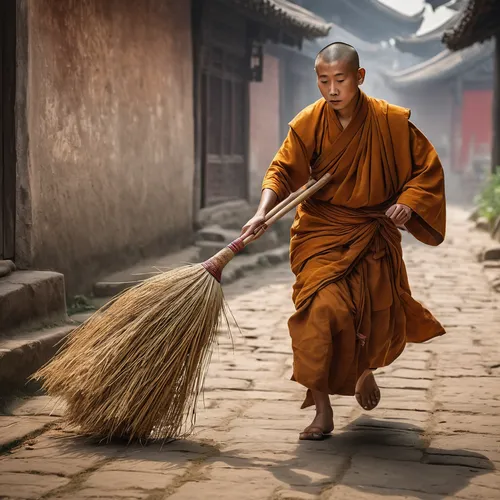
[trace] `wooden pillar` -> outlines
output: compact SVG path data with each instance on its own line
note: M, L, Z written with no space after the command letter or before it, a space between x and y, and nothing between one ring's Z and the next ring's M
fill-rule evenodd
M192 0L191 5L192 59L193 57L193 106L194 126L195 130L194 137L195 164L193 194L193 219L195 226L201 207L202 193L202 189L201 185L202 181L202 138L201 115L201 105L202 101L201 97L202 87L202 66L203 48L202 25L201 21L203 4L198 0Z
M33 209L32 205L33 179L29 150L28 115L28 77L29 27L28 23L29 11L29 0L16 0L16 85L15 108L15 136L16 158L16 211L15 234L15 261L17 269L27 269L32 266L34 257L33 232Z
M15 131L16 127L15 110L16 88L16 4L15 0L2 0L0 7L0 259L14 259L15 246L16 190L16 144Z
M493 102L493 118L492 122L493 126L492 145L493 145L492 152L492 172L496 171L497 167L500 167L500 39L497 35L495 38L494 63L494 79Z

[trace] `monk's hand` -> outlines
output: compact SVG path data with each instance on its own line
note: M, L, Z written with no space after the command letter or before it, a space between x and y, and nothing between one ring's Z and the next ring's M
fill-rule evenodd
M267 227L265 223L265 216L257 212L242 228L240 237L244 239L254 234L254 239L258 239L266 231Z
M390 207L386 212L386 216L390 218L398 228L405 229L405 225L410 219L412 215L412 209L406 205L402 204L395 204Z

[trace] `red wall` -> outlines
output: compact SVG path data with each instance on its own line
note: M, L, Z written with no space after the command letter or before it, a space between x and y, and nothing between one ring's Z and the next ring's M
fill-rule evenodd
M459 152L458 163L461 171L465 170L472 160L474 153L478 155L489 155L491 151L492 129L492 106L493 94L492 90L465 90L463 94L461 118L461 142L457 144Z

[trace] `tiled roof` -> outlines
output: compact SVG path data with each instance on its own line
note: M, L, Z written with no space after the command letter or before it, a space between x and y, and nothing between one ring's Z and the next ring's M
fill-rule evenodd
M462 12L454 27L445 33L443 39L444 43L452 50L459 50L472 45L478 42L482 42L496 35L500 34L500 0L469 0L465 8Z
M306 9L287 0L230 0L230 3L236 4L245 9L266 18L270 22L286 29L290 29L296 34L304 38L313 38L325 36L330 32L331 25L322 18Z
M388 40L396 36L407 36L418 31L423 21L424 9L412 15L407 15L386 5L379 0L307 0L307 6L328 20L352 33L361 39L371 43L377 43Z
M402 52L407 52L419 56L428 58L434 56L445 48L442 41L443 33L454 26L461 14L454 14L442 24L423 34L395 38L395 47Z
M389 85L394 88L407 88L437 81L448 80L473 68L492 58L493 46L490 42L483 45L475 45L457 52L453 52L446 49L434 57L424 62L398 72L390 72L385 73Z

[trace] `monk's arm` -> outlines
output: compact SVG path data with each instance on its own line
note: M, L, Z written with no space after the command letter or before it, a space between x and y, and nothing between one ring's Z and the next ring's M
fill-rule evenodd
M241 237L244 239L252 234L257 232L258 229L266 229L264 223L266 214L277 204L278 197L272 189L263 189L262 191L260 203L255 214L243 227L241 231Z
M263 225L266 214L279 202L308 181L310 160L312 156L312 152L306 147L301 139L291 127L286 138L267 171L262 184L262 191L260 203L255 214L244 226L241 233L244 239L251 234L256 233L259 228L266 229Z
M311 159L313 154L313 144L307 147L291 126L285 140L273 160L265 175L262 185L262 190L271 189L277 196L277 201L281 201L308 181L310 172L309 168Z
M412 173L410 178L403 188L402 193L396 202L412 208L413 216L406 224L406 228L419 240L430 245L438 245L444 240L446 223L446 215L444 181L444 175L442 166L436 151L428 139L410 122L410 141L412 161Z
M262 190L261 199L258 207L256 213L261 216L265 217L268 212L277 205L278 198L276 194L273 190L267 188Z

